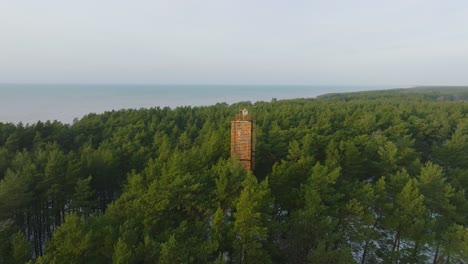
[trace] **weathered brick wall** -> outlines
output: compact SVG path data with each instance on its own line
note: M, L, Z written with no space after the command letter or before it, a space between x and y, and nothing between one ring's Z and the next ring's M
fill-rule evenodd
M239 120L231 122L231 157L237 157L244 165L247 170L253 170L253 145L252 147L253 139L253 121L248 121Z

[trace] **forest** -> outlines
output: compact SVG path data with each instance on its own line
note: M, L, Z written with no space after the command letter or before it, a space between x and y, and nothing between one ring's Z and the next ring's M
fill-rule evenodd
M25 124L0 123L0 263L362 263L468 263L468 87L422 87L417 88L324 95L320 97L260 102L219 103L213 106L116 110L98 114L91 113L69 124L52 121ZM255 170L247 173L236 159L230 157L230 120L245 106L255 119L256 163Z

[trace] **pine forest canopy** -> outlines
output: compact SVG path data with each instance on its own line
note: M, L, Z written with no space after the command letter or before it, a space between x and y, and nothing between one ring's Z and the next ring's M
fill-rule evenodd
M421 87L421 88L325 95L314 99L274 100L270 102L242 102L230 105L224 103L203 107L154 108L148 109L111 111L101 114L90 114L70 125L57 122L38 122L32 125L0 123L0 263L459 263L468 263L468 103L468 87ZM230 133L232 116L244 107L255 114L255 170L247 172L240 162L230 156Z

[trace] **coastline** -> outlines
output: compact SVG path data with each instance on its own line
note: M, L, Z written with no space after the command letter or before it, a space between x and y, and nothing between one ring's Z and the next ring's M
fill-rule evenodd
M131 85L123 84L117 85L107 84L0 84L0 123L15 123L32 124L38 121L56 120L64 123L71 124L75 118L80 118L89 113L102 113L108 111L124 109L135 109L157 107L166 107L175 108L181 106L207 106L219 103L233 104L237 102L248 101L254 103L260 101L270 101L274 98L278 100L301 98L311 98L330 93L343 93L397 88L393 86L364 86L274 85L163 85L135 84Z

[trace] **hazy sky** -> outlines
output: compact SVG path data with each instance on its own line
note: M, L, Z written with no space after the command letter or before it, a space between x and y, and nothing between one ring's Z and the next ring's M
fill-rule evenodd
M344 0L340 1L328 0L167 0L81 0L77 1L57 0L0 0L0 82L92 83L227 84L321 84L338 85L342 84L365 85L468 85L468 1L460 0Z

